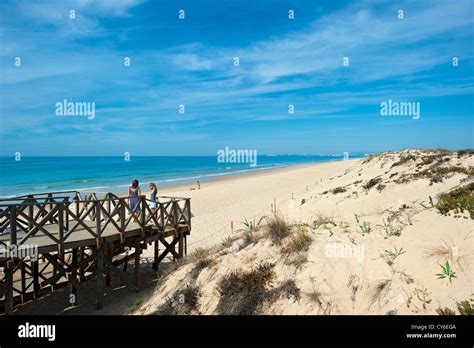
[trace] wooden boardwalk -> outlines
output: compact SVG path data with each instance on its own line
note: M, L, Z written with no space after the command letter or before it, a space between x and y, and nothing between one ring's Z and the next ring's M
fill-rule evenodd
M105 286L109 286L112 275L134 290L139 291L139 279L140 253L149 245L153 245L154 251L153 269L157 269L160 262L169 254L173 255L173 260L181 258L186 254L187 237L191 231L191 210L189 198L159 197L156 209L152 209L145 196L141 196L138 206L140 214L133 214L127 199L110 193L99 199L95 194L85 197L74 191L57 192L22 196L0 201L0 311L10 315L14 312L14 306L40 297L56 289L66 286L70 287L72 304L76 304L77 295L83 283L92 280L96 280L96 307L101 308ZM133 280L124 271L131 260L134 264Z

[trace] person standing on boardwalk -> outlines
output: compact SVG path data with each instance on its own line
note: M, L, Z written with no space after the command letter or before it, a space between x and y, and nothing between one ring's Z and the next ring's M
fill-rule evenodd
M150 182L149 187L151 191L150 194L150 200L149 198L150 203L149 204L151 209L153 213L156 211L157 203L157 188L155 184Z
M138 179L137 181L136 179L132 181L132 185L129 188L129 196L128 194L129 201L129 205L135 217L137 220L141 211L139 205L139 198L141 194L141 190L140 189Z

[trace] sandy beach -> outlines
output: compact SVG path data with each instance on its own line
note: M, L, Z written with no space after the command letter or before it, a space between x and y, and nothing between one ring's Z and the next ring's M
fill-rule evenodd
M438 307L455 307L456 302L470 299L474 290L472 281L473 241L473 224L468 212L444 216L434 207L441 194L472 182L473 155L469 155L459 158L454 154L447 155L414 150L396 153L386 153L366 159L328 163L237 177L223 181L205 183L200 190L189 191L189 188L177 188L168 192L174 195L191 197L194 215L190 249L213 247L211 267L205 267L196 278L186 280L202 287L203 297L207 302L200 306L200 313L216 313L218 305L217 281L230 270L250 267L261 261L274 262L279 284L289 279L294 280L300 294L297 301L278 300L262 312L269 313L302 314L309 313L368 314L384 314L388 312L407 314L435 314ZM304 226L312 241L306 253L306 261L296 267L283 256L279 246L263 237L243 247L236 242L230 246L231 252L218 246L224 238L231 236L230 221L234 221L234 231L244 227L241 221L258 221L261 216L272 216L271 205L276 202L278 213L290 224ZM161 301L182 285L195 265L191 264L177 270L152 299L136 313L142 314L151 313ZM450 281L436 276L448 260L457 276ZM440 177L419 174L429 168L450 168ZM319 294L315 304L302 294ZM471 171L469 175L453 169L461 167Z
M90 305L67 309L68 313L122 314L153 314L167 308L173 314L246 314L245 304L240 313L233 297L225 298L221 288L223 280L233 271L250 272L263 262L272 268L272 281L265 285L265 296L250 313L273 314L435 314L439 308L455 308L459 301L470 301L473 293L472 270L474 256L472 210L451 211L444 215L436 207L443 194L473 183L474 155L414 150L401 152L385 153L367 158L277 169L201 182L200 190L194 184L159 189L159 195L167 196L190 197L193 215L192 232L188 240L188 258L174 265L169 258L167 266L155 275L143 266L149 280L140 294L134 294L110 291L104 311L94 311ZM173 299L184 289L194 289L200 303L182 313L172 305ZM277 242L273 239L270 225L277 215L288 227L288 234ZM447 261L454 272L453 277L438 277ZM140 257L145 265L152 261L152 248L147 248ZM28 304L18 312L29 313ZM56 313L65 310L53 307Z
M231 221L235 231L243 227L243 221L272 215L272 205L276 204L276 209L287 214L295 219L300 211L299 204L292 204L308 196L308 193L315 192L323 188L323 183L330 178L333 174L357 164L357 160L350 160L342 162L335 162L300 165L235 175L223 176L213 180L201 181L201 189L197 189L197 183L158 188L158 196L187 197L191 198L193 217L193 236L190 240L188 246L190 251L198 247L209 247L219 242L232 232ZM149 190L143 190L143 194L149 195ZM146 186L145 182L142 186Z

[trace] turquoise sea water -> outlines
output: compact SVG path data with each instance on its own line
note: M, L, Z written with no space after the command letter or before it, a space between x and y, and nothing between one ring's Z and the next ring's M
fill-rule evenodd
M16 161L14 157L0 157L0 197L6 197L34 193L73 190L101 193L112 192L117 193L126 191L132 179L139 179L142 188L148 188L147 183L153 181L159 186L179 184L206 180L225 175L242 173L300 164L343 160L343 155L285 155L281 156L259 155L257 167L251 167L247 164L237 163L221 163L217 162L216 156L179 156L131 157L128 162L122 157L22 157L20 161ZM351 154L350 158L361 158L364 154Z

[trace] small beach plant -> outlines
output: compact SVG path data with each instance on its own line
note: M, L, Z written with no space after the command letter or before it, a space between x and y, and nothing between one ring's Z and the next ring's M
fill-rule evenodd
M447 260L444 266L440 264L442 271L441 273L436 274L438 277L438 279L441 279L448 278L451 284L452 281L452 278L456 278L455 272L452 269L450 264L449 263Z
M365 221L363 223L359 225L360 230L361 228L361 232L364 236L366 234L370 234L371 230L370 223Z
M262 222L265 218L265 216L263 216L257 221L255 217L254 219L249 221L250 220L244 219L246 220L241 223L246 227L242 230L250 232L255 232L259 230Z
M394 250L385 250L385 253L388 258L393 262L397 257L405 253L407 251L403 251L403 247L402 247L399 249L396 248L398 247L394 247Z
M288 255L294 253L300 252L304 252L308 251L313 240L311 236L310 236L305 228L300 227L298 231L290 236L288 243L282 249L283 253Z
M363 185L363 187L365 190L369 190L373 187L382 182L382 178L377 177L379 178L374 178L370 179L367 183Z
M388 311L387 310L386 315L396 315L398 314L398 310L397 309L393 309Z
M356 222L359 223L359 219L357 214L354 214Z
M447 307L443 308L439 307L436 311L438 314L439 315L447 315L451 316L452 315L456 315L456 312L453 310Z
M199 314L198 310L199 304L199 300L202 294L202 292L199 286L193 285L190 284L175 291L172 296L167 298L165 303L157 307L157 308L154 314L159 315L182 315Z
M471 300L471 301L466 300L459 302L457 302L457 307L460 314L461 315L474 315L474 307L472 299Z
M233 243L236 239L234 237L228 236L221 242L221 244L223 248L227 248L231 247Z
M415 288L414 291L414 293L417 297L423 304L423 308L426 308L426 305L430 303L431 303L432 300L430 296L431 294L426 288L424 289Z
M346 188L342 187L336 187L338 188L334 188L331 192L334 194L342 193L346 192Z
M291 227L283 217L277 214L268 221L267 227L268 235L275 244L280 245L282 240L289 235L291 231Z
M337 226L337 225L334 220L330 217L326 216L322 214L317 214L317 216L316 220L313 221L313 226L311 226L315 229L317 229L321 227L324 229L328 229L329 224L330 225Z
M383 227L385 235L384 238L386 239L391 236L392 236L391 227L389 223L384 219L383 220L383 225L376 225Z
M456 303L457 307L458 310L460 315L474 315L474 306L472 303L472 298L471 301L466 300L459 302ZM440 307L435 311L440 315L456 315L456 311L447 307L442 308Z
M349 230L350 225L346 222L342 221L339 223L339 227L345 232L348 232Z
M248 246L248 245L255 244L258 242L259 238L256 233L250 230L246 230L244 233L243 238L243 243L241 246L242 249Z

